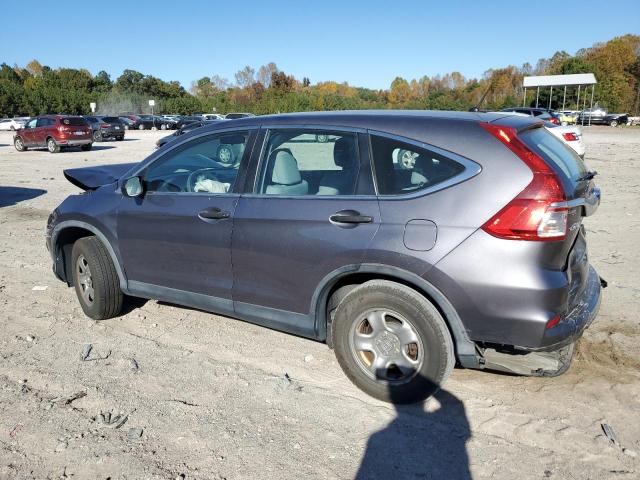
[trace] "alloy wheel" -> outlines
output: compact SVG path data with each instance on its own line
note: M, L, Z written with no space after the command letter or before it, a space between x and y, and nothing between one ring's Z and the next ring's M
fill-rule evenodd
M76 264L77 280L80 286L82 297L87 305L92 305L94 301L94 291L91 271L88 263L84 255L80 255L77 259Z
M366 312L354 323L351 329L349 341L352 354L356 362L365 374L375 380L381 380L391 383L405 383L411 380L421 369L425 356L424 348L420 337L412 323L395 311L384 309L374 309Z

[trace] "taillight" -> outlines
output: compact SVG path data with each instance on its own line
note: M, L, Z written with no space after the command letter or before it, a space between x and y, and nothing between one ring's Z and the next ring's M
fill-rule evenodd
M104 129L108 129L110 125L105 123L101 123L103 124L100 124L100 128Z
M548 120L552 123L558 125L560 124L560 122L557 118L553 117L552 117Z
M504 239L546 241L563 240L566 235L568 209L563 187L555 172L550 168L542 158L532 151L517 137L517 133L514 128L485 123L481 123L482 127L490 133L520 158L531 170L533 174L533 179L517 196L482 226L483 230L492 235Z
M562 134L563 138L567 141L576 141L578 140L578 136L571 132L567 132Z
M545 327L547 330L551 329L557 325L560 321L561 319L561 315L555 315L555 316L548 320Z

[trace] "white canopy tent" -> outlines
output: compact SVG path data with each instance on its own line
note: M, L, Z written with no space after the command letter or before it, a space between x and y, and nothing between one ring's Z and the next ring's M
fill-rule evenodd
M594 73L586 73L584 74L551 75L533 76L524 77L523 85L524 89L523 100L523 107L526 104L527 88L536 88L536 106L538 108L540 87L550 87L549 103L548 108L551 108L551 101L554 87L564 87L562 110L565 109L567 86L578 86L578 93L576 103L576 109L580 111L580 92L584 85L584 90L583 111L586 107L587 87L591 84L591 109L593 106L594 88L597 83Z

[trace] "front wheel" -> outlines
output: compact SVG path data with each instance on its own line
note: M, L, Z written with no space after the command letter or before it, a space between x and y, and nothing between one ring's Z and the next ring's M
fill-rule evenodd
M47 140L47 148L50 153L56 153L60 152L60 147L55 141L52 137Z
M22 152L27 150L26 146L25 146L23 141L20 137L16 137L14 141L14 146L17 151Z
M79 302L84 313L94 320L101 320L117 316L121 312L123 303L123 294L120 288L119 278L111 257L105 247L95 236L80 238L73 246L72 253L73 282Z
M96 142L100 142L103 140L102 135L100 131L96 130L93 134L93 141Z
M161 124L160 129L163 130L167 130L167 128L168 128L166 124Z
M355 385L368 394L382 401L402 404L418 402L426 399L435 393L453 370L455 357L452 339L444 320L434 305L419 293L406 286L385 280L373 280L354 288L342 299L336 309L332 324L332 339L337 359L344 372Z
M144 124L140 124L138 127L139 130L144 130L145 128Z
M233 150L231 146L226 144L223 144L218 147L217 152L217 158L219 162L228 165L233 164L235 160L235 156Z
M618 121L617 120L613 120L608 124L612 127L616 127L618 125Z

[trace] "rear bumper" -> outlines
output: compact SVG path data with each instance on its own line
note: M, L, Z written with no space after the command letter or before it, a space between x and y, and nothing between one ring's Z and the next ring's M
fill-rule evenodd
M58 145L63 146L79 146L88 144L92 143L92 139L90 138L88 139L61 139L57 141Z
M600 305L602 288L600 278L593 267L589 265L589 272L587 282L581 297L574 309L567 315L554 327L546 330L540 346L535 348L522 347L523 350L534 351L551 351L560 349L574 342L582 336L585 330L595 319L598 313Z

